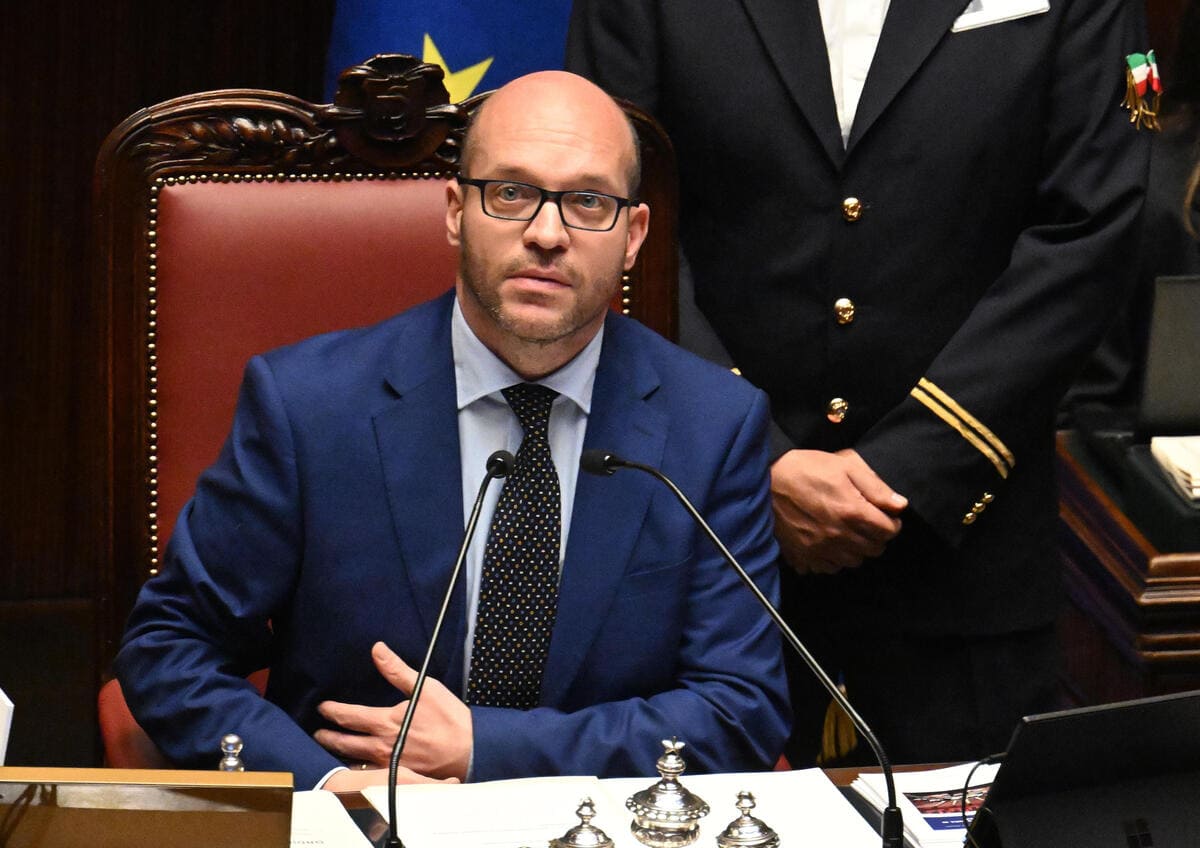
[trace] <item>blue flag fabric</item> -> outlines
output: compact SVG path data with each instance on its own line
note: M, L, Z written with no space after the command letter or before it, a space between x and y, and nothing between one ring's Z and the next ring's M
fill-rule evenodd
M493 89L518 76L538 70L562 68L571 0L337 0L326 64L326 99L332 100L339 74L346 68L363 62L379 53L407 53L443 67L452 102L458 102L474 94Z

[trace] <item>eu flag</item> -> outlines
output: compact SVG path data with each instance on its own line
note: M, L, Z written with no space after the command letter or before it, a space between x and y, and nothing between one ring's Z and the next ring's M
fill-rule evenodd
M331 100L338 76L346 67L358 64L380 53L405 53L442 66L446 73L446 85L453 103L479 92L493 89L518 76L538 70L562 68L571 0L337 0L326 65L326 95Z

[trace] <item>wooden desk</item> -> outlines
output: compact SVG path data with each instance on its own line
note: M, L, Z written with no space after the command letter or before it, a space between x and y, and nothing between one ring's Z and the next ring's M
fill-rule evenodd
M1090 455L1076 433L1064 431L1057 436L1059 503L1058 547L1063 564L1066 593L1070 602L1059 621L1065 656L1063 679L1066 699L1070 705L1088 705L1200 687L1200 552L1174 553L1158 551L1130 521L1121 506L1120 486Z

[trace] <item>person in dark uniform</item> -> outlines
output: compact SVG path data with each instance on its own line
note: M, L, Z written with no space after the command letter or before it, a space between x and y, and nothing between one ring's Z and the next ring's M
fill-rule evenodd
M775 426L772 480L777 534L788 563L785 611L817 653L841 674L851 697L896 761L955 761L1003 749L1020 715L1054 705L1059 574L1054 545L1053 427L1056 405L1104 331L1113 306L1128 285L1146 176L1148 136L1123 108L1128 54L1146 51L1142 5L1134 0L740 0L576 0L568 40L568 66L649 110L666 126L676 146L680 171L682 248L693 275L695 303L742 374L770 395ZM812 758L827 700L801 670L793 680L798 725L791 752L794 765Z

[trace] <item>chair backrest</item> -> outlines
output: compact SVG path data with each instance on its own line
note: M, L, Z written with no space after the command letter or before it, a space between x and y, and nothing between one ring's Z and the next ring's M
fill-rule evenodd
M451 288L456 258L444 232L445 182L455 174L465 127L485 94L459 104L449 104L440 69L408 56L386 55L343 72L334 104L314 105L281 93L231 89L184 96L137 112L111 132L98 157L94 188L96 277L108 294L109 454L105 470L111 481L109 568L101 577L100 661L110 661L137 589L156 568L175 519L201 471L215 458L229 426L244 363L254 354L316 333L374 322ZM641 195L655 210L650 235L615 307L673 339L677 264L675 237L676 179L673 153L664 132L647 114L626 106L641 140L644 171Z

